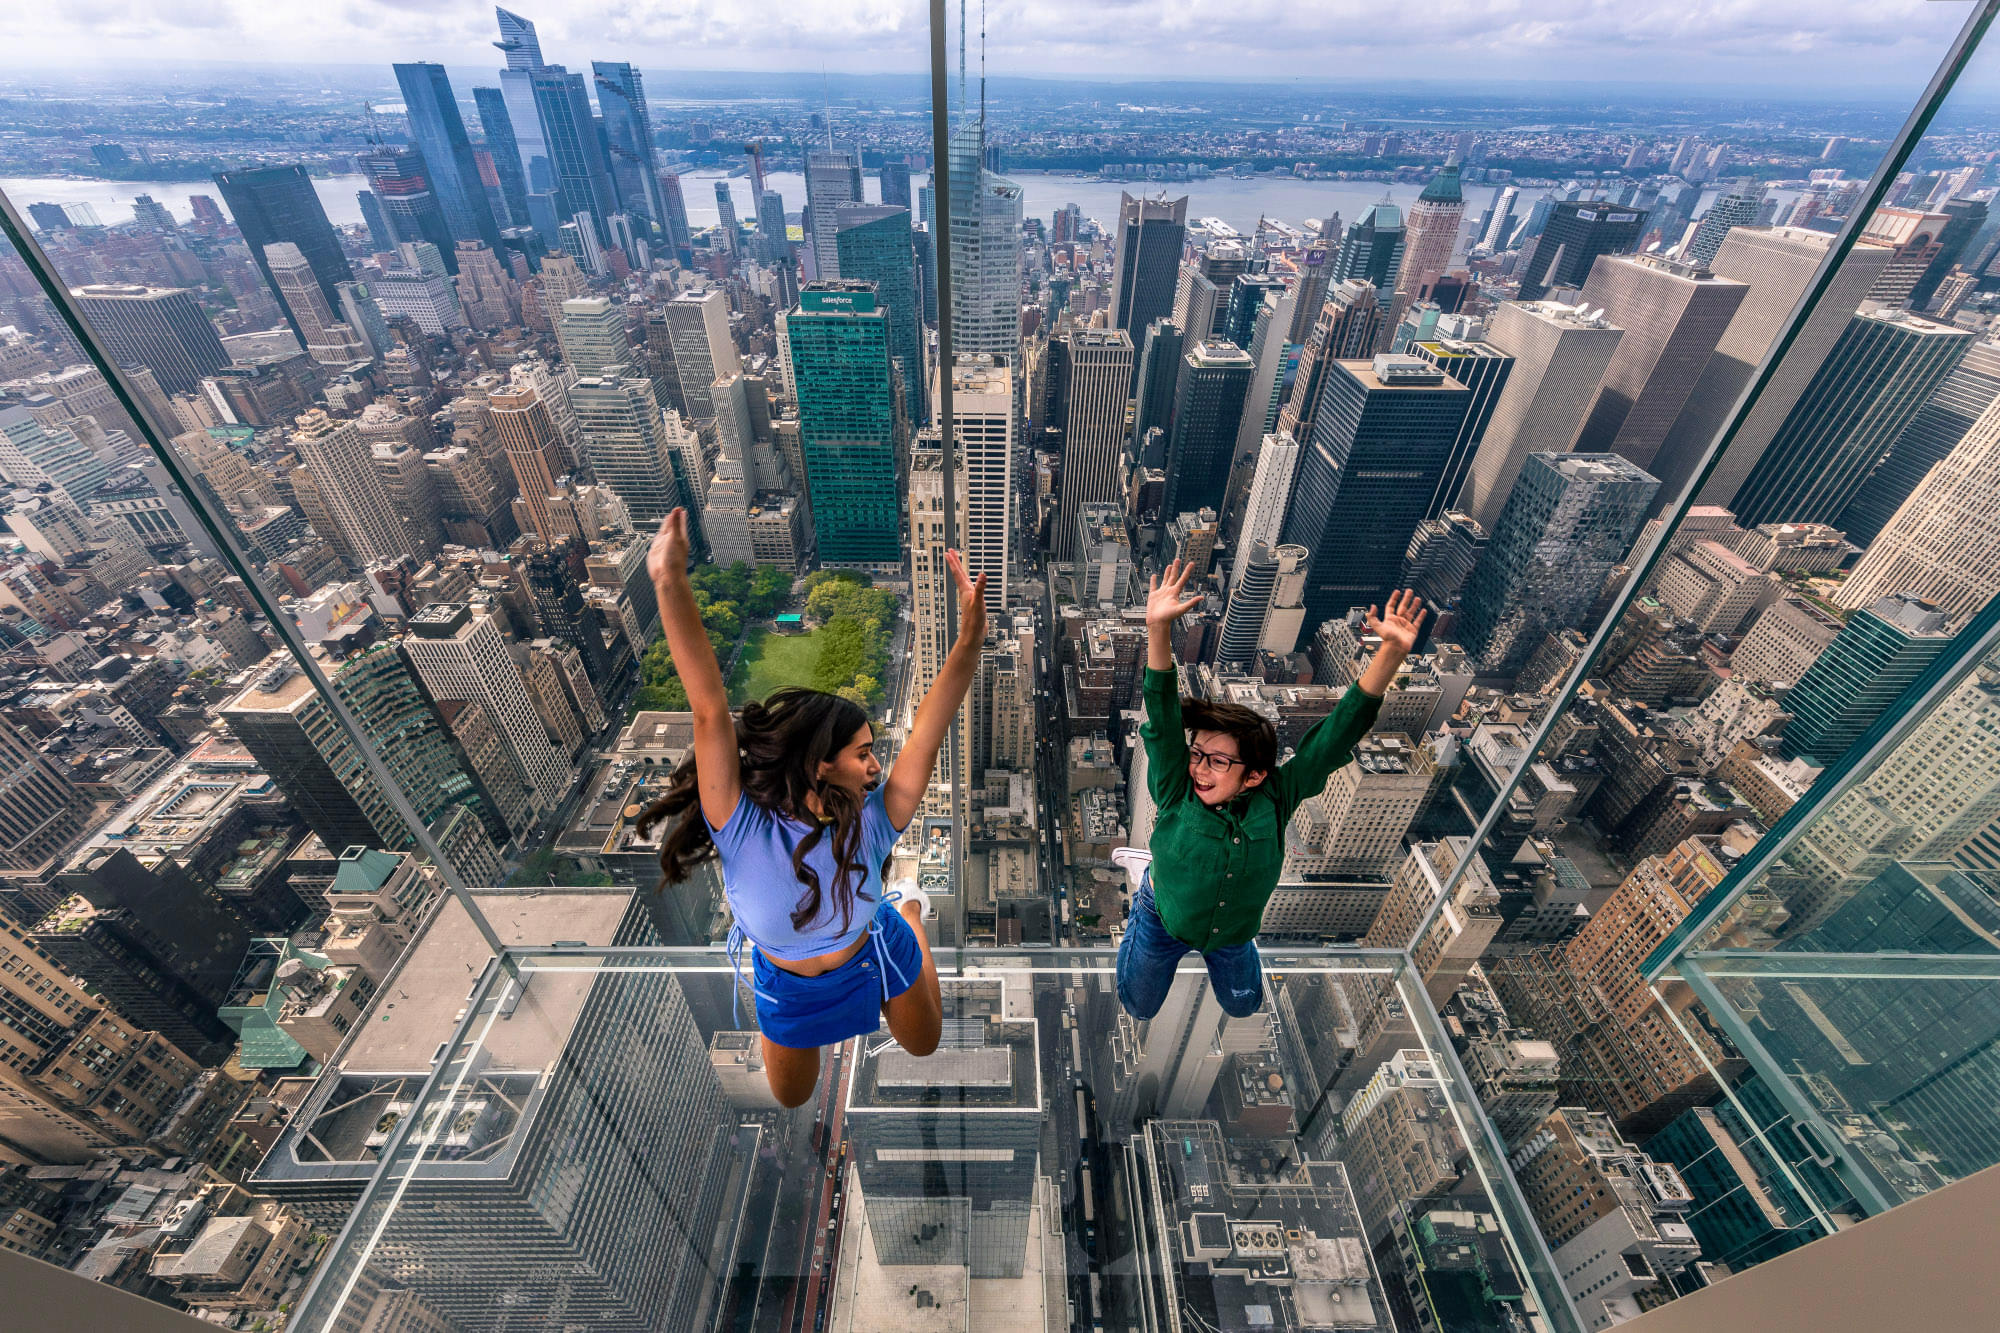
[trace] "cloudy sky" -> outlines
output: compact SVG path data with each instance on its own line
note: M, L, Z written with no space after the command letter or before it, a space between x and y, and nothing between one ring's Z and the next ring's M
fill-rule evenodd
M1633 80L1686 86L1915 92L1971 8L1968 0L1309 0L990 0L986 16L989 69L1008 74L1109 77L1249 77L1380 80L1390 78ZM491 5L464 0L59 0L21 7L9 23L9 63L57 67L130 61L221 60L364 63L431 58L453 66L497 64ZM579 69L592 58L623 58L649 68L920 71L927 56L925 0L544 0L516 7L538 24L546 59ZM979 0L969 0L970 21L977 32Z

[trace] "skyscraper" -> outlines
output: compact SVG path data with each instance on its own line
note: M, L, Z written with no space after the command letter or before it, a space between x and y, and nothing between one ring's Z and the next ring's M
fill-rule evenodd
M1119 500L1119 465L1126 437L1125 421L1134 355L1132 340L1123 329L1079 330L1067 335L1068 378L1064 404L1062 470L1055 530L1058 559L1077 560L1077 516L1082 504Z
M556 179L533 83L533 74L545 68L533 22L503 9L495 8L500 38L494 45L505 54L506 66L500 73L501 91L519 152L526 193L531 200L538 196L551 202L556 188ZM534 225L541 226L541 219L534 219Z
M499 88L475 87L473 94L486 144L491 154L509 216L505 219L495 219L504 226L529 226L532 221L527 208L525 178L520 149L503 93Z
M580 379L568 386L568 397L580 431L582 452L595 476L623 500L634 523L655 523L677 506L700 510L699 479L687 474L686 466L672 448L649 379L605 373Z
M1012 1018L1001 997L1002 981L951 981L942 988L947 1025L940 1063L925 1067L895 1042L870 1043L861 1051L846 1095L845 1122L851 1137L853 1161L878 1263L890 1269L919 1265L965 1269L973 1279L1018 1278L1025 1270L1043 1124L1038 1075L1038 1027L1035 1019Z
M1020 369L1022 192L1019 186L985 168L982 125L970 120L953 132L949 157L950 187L951 339L953 356L988 355L1016 370Z
M1918 483L1834 594L1837 605L1861 609L1879 597L1908 593L1935 605L1954 625L1961 627L2000 589L2000 491L1995 484L1995 466L2000 463L2000 408L1989 406L1960 442Z
M889 319L870 283L835 281L807 283L786 327L799 407L799 430L821 560L838 564L892 564L901 560L895 463L899 435L893 398Z
M488 613L462 603L434 603L410 617L403 648L432 699L471 699L484 706L500 733L505 747L535 794L535 804L542 810L554 809L568 791L571 775L568 764L554 746L527 692L503 634Z
M1657 482L1628 460L1614 454L1534 452L1528 456L1489 541L1466 584L1453 632L1482 675L1515 675L1550 634L1581 627L1611 568L1625 560L1657 490Z
M778 191L766 189L756 196L756 220L764 261L783 266L789 270L792 262L792 253L783 197Z
M276 288L263 258L263 247L277 241L290 241L305 255L330 306L338 305L337 284L354 276L305 168L295 165L216 173L214 178L235 223L266 281Z
M1131 443L1135 455L1143 448L1146 435L1155 428L1164 432L1171 424L1175 394L1185 346L1184 330L1163 317L1146 326L1137 345L1138 354L1133 387L1134 419Z
M1472 391L1473 397L1451 457L1434 490L1425 518L1436 518L1456 501L1513 369L1515 358L1484 342L1441 338L1411 342L1407 353L1435 365Z
M10 722L0 718L0 777L9 796L0 806L0 869L37 875L52 867L87 832L94 805L47 756Z
M909 209L913 206L911 191L910 166L906 161L885 161L880 172L882 200L884 204Z
M336 421L317 408L300 417L291 443L318 486L322 502L346 545L361 563L394 562L409 550L408 536L372 460L371 448L352 421Z
M498 228L487 200L472 148L444 67L434 63L398 63L393 66L402 95L414 140L426 166L432 189L437 193L452 240L477 240L496 250L499 246Z
M84 315L118 363L149 368L167 393L196 394L201 380L230 364L230 359L200 303L187 289L118 284L79 287L72 291ZM261 252L257 257L275 291L280 289Z
M1949 644L1953 634L1946 614L1916 596L1896 592L1854 611L1837 637L1802 676L1787 697L1786 708L1794 715L1782 738L1782 756L1787 759L1809 756L1823 766L1831 765L1859 738Z
M1235 446L1243 404L1254 367L1247 353L1230 343L1196 340L1183 357L1175 391L1167 451L1167 485L1161 513L1168 518L1183 512L1223 508L1227 485L1235 459Z
M518 485L519 504L526 508L531 521L525 525L544 543L554 544L560 539L549 501L558 478L568 472L561 437L546 404L531 386L521 385L489 392L486 399L494 430L504 449Z
M717 233L723 249L733 255L738 248L740 241L740 225L737 218L733 196L726 180L717 180L715 184L715 195L718 217Z
M1928 308L1940 285L1955 265L1965 258L1969 245L1983 230L1988 220L1989 204L1986 200L1969 198L1951 198L1939 205L1939 210L1947 219L1937 238L1939 248L1938 253L1912 288L1909 299L1914 309L1923 310Z
M1688 1106L1713 1102L1719 1090L1715 1074L1742 1067L1704 1025L1678 1023L1641 973L1641 963L1722 880L1725 868L1698 839L1687 839L1665 853L1642 859L1574 937L1564 944L1489 961L1487 972L1511 1016L1557 1046L1563 1100L1609 1113L1625 1133L1649 1133Z
M650 115L640 71L624 62L593 62L592 67L613 184L623 212L638 214L664 226L665 210L655 163Z
M1833 524L1855 545L1867 550L1920 483L1957 448L2000 394L2000 344L1984 340L1969 347L1964 358L1926 400Z
M1429 299L1437 281L1448 271L1464 219L1466 205L1460 185L1460 167L1455 161L1447 163L1427 184L1408 214L1403 255L1395 285L1396 294L1407 303Z
M1279 563L1271 548L1261 541L1248 544L1247 555L1239 562L1240 572L1231 585L1215 656L1216 663L1247 667L1255 663L1279 570Z
M335 364L365 359L370 355L351 328L340 321L328 306L302 253L288 242L278 242L267 248L266 262L277 285L278 293L309 355L322 363Z
M1235 555L1230 577L1231 586L1242 579L1249 551L1257 542L1276 549L1290 501L1301 447L1290 434L1281 432L1263 437L1259 450L1242 524L1237 536Z
M1378 290L1368 280L1348 279L1340 281L1330 292L1312 322L1304 342L1290 391L1276 421L1278 430L1303 439L1309 434L1328 364L1339 359L1364 359L1372 355L1381 335L1383 312Z
M1733 228L1750 226L1755 223L1764 194L1764 187L1744 177L1730 189L1719 195L1689 241L1683 259L1694 268L1707 268L1712 264L1728 232Z
M710 1326L726 1291L725 1276L707 1261L708 1241L734 1225L724 1214L737 1114L725 1098L680 978L666 971L626 974L603 986L552 988L546 999L523 1000L543 1014L543 1039L532 1043L521 1029L495 1034L480 1099L411 1103L408 1094L467 992L458 960L474 935L464 912L453 903L437 911L409 949L396 987L384 987L290 1121L254 1177L254 1190L294 1205L320 1228L337 1228L353 1210L360 1183L377 1165L381 1148L364 1142L376 1121L454 1106L451 1149L432 1152L401 1181L400 1206L384 1219L377 1253L414 1257L389 1281L386 1264L368 1264L367 1279L413 1298L390 1316L408 1329L476 1329L510 1321L544 1328L578 1321L603 1330ZM522 931L609 946L644 946L660 940L644 904L625 889L554 891L520 898L511 910ZM506 1315L493 1319L496 1298L504 1291Z
M807 195L805 218L811 239L816 277L823 281L839 278L836 211L841 205L865 203L859 160L855 153L829 147L807 151L805 177Z
M1372 284L1385 319L1392 305L1406 240L1406 232L1401 211L1393 202L1385 198L1347 227L1334 260L1331 283L1359 280ZM1372 354L1371 348L1361 355Z
M1357 607L1384 603L1398 576L1407 547L1452 450L1470 405L1472 392L1429 363L1408 357L1381 355L1370 361L1337 361L1329 365L1309 443L1301 457L1283 540L1310 550L1312 573L1306 591L1307 623L1314 624Z
M1005 608L1013 550L1012 535L1019 525L1014 480L1017 469L1012 371L986 357L958 356L953 373L953 437L960 463L959 530L968 576L975 580L983 573L988 579L987 608L996 616Z
M1113 301L1110 324L1140 339L1155 320L1167 319L1172 311L1177 276L1185 241L1188 198L1148 200L1121 193L1118 221L1113 244Z
M1677 494L1688 479L1688 471L1716 437L1748 381L1816 271L1831 242L1828 234L1795 227L1760 229L1734 227L1725 235L1710 267L1716 275L1746 283L1749 289L1656 456L1654 470L1666 495ZM1740 425L1697 498L1703 504L1727 505L1799 398L1886 262L1887 250L1858 244L1847 256L1825 296L1807 318L1774 376Z
M542 127L558 221L567 222L587 213L598 243L605 242L604 219L620 210L619 199L592 111L584 77L557 66L544 66L526 75Z
M1510 185L1501 190L1489 212L1486 225L1476 243L1490 252L1498 253L1506 248L1516 225L1515 210L1519 195L1518 188Z
M438 197L431 187L427 166L422 156L416 151L381 145L357 155L356 162L366 174L393 244L430 243L455 266L455 242Z
M0 474L15 486L31 489L47 484L59 490L72 506L87 505L110 477L110 465L72 431L63 425L45 425L26 406L0 405Z
M908 208L885 205L845 204L834 210L839 272L844 279L875 283L878 302L889 314L892 343L891 352L901 377L906 416L914 426L927 420L925 405L929 387L923 356L923 325L920 315L914 245Z
M613 368L634 366L634 354L626 329L623 309L605 297L579 297L563 301L556 331L565 360L578 376L594 376L618 372Z
M1680 411L1748 290L1747 285L1658 257L1607 255L1597 261L1583 287L1581 305L1597 309L1624 332L1605 371L1599 391L1572 447L1581 452L1617 453L1649 472ZM1692 460L1667 462L1665 466L1679 476L1693 473Z
M1628 253L1647 231L1648 212L1598 201L1555 202L1533 252L1520 277L1520 300L1536 301L1553 288L1577 288L1583 286L1599 256Z
M248 749L300 816L328 847L368 846L398 851L413 845L414 837L309 679L289 659L273 657L249 685L219 708L231 734ZM339 696L355 714L374 753L390 771L417 812L434 831L444 829L462 806L503 842L507 835L499 811L488 807L407 662L392 643L382 643L325 665ZM458 866L462 873L478 865L488 875L498 859L490 843Z
M1500 516L1527 455L1559 440L1565 449L1572 442L1624 332L1608 321L1558 304L1512 302L1498 306L1487 326L1487 343L1516 360L1477 450L1457 505L1489 532Z
M1744 528L1775 522L1832 522L1861 489L1872 469L1966 352L1973 334L1877 305L1866 305L1856 314L1741 485L1730 505Z
M662 307L676 371L688 416L695 421L712 420L716 414L710 387L715 381L741 372L741 363L729 331L729 299L720 287L699 291L682 291Z
M684 264L692 261L692 234L688 220L680 176L675 172L661 171L656 177L665 214L662 224L672 246Z

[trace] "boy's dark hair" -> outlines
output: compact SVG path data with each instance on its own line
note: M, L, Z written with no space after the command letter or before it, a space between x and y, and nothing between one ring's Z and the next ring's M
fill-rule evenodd
M1247 772L1270 772L1277 766L1278 746L1276 731L1271 721L1257 711L1239 704L1183 698L1182 703L1183 726L1190 732L1206 731L1227 734L1235 739Z

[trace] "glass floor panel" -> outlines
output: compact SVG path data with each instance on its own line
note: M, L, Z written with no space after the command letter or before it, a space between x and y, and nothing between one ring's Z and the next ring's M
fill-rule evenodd
M630 895L559 890L481 903L515 932L576 937L555 949L528 944L489 964L456 903L444 907L327 1070L295 1095L297 1108L255 1184L338 1235L291 1326L487 1329L886 1330L1573 1328L1578 1326L1431 1007L1397 952L1267 951L1265 1005L1247 1019L1227 1016L1189 960L1156 1018L1137 1024L1118 1005L1111 951L939 951L945 1023L938 1051L917 1059L881 1030L826 1050L812 1098L783 1110L767 1086L747 989L738 1008L720 951L626 948Z

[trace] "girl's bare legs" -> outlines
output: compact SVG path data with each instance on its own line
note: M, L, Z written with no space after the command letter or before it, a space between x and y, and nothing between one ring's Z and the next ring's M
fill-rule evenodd
M796 1108L809 1100L816 1085L819 1068L819 1048L791 1048L778 1045L759 1034L767 1079L775 1097L787 1108Z
M927 1056L936 1050L941 1032L941 995L939 979L922 921L923 901L919 899L900 902L896 907L908 920L921 949L923 962L920 978L900 995L886 1002L883 1008L890 1032L900 1045L912 1055Z

